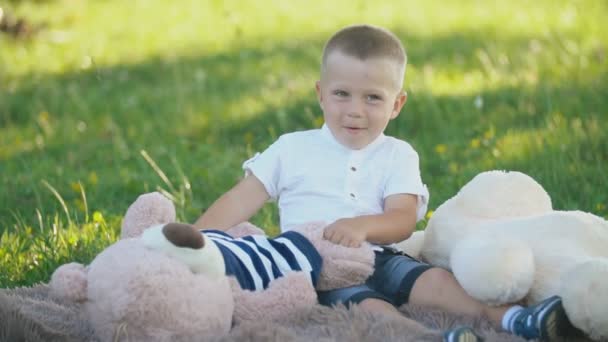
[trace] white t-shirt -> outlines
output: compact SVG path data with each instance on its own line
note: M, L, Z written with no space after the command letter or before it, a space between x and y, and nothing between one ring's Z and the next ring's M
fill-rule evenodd
M419 167L419 157L415 150L406 142L383 134L361 150L350 149L336 141L328 127L325 125L319 129L284 134L263 152L244 162L243 167L247 173L252 173L262 182L271 199L278 200L281 232L285 232L299 225L313 221L322 221L329 224L338 219L343 218L382 213L385 198L394 194L413 194L418 196L417 213L417 220L422 219L426 213L429 196L428 188L422 183Z

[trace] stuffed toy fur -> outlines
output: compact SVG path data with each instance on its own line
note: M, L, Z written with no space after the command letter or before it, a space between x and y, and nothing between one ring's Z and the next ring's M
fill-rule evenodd
M123 220L121 239L101 252L87 267L77 263L64 264L54 272L49 285L53 296L82 303L96 335L103 341L128 340L187 341L207 336L227 333L232 325L243 321L269 320L317 303L315 290L312 286L309 275L304 272L293 272L272 281L267 289L260 291L242 290L234 278L226 276L222 256L207 237L189 225L175 223L175 210L172 203L158 192L141 195L130 207ZM317 289L324 290L348 286L363 282L373 271L374 254L370 246L366 244L359 248L348 248L336 245L323 239L323 224L312 223L296 230L313 244L323 259ZM236 237L264 232L247 222L232 228L227 232Z
M572 323L593 339L608 339L608 222L601 218L581 211L553 211L550 197L536 181L523 173L515 172L489 171L478 175L461 189L458 194L444 203L435 211L424 232L416 232L412 238L400 243L397 247L434 265L451 269L458 281L472 297L492 305L521 302L525 304L533 304L553 295L561 296L568 316Z

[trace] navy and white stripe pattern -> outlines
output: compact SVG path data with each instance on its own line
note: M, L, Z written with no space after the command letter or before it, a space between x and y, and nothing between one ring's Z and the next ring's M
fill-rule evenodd
M322 258L314 246L300 233L289 231L281 234L274 238L270 238L260 235L255 235L238 238L234 238L222 231L216 230L202 230L201 232L218 246L223 256L226 267L226 274L235 276L242 288L249 290L259 290L266 289L271 281L294 271L303 271L308 273L313 286L316 286L322 264Z

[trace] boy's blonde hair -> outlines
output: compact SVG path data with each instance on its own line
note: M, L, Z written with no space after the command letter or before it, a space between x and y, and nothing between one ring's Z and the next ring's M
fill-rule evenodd
M344 28L335 33L327 42L323 50L321 69L322 75L325 71L327 58L333 51L339 51L346 55L357 58L363 61L372 58L387 58L395 62L399 76L399 88L402 87L403 78L407 61L407 56L404 48L399 38L387 29L370 25L352 25Z

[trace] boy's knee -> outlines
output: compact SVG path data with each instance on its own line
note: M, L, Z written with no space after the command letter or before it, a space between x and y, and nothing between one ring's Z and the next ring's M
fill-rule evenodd
M358 305L365 308L365 307L369 307L385 305L390 305L387 301L377 298L367 298L363 300L361 300L358 304Z
M445 269L437 267L433 267L422 273L416 282L414 286L416 288L425 289L425 293L427 291L435 295L440 295L448 288L454 286L459 286L453 274Z
M367 311L374 312L379 312L383 313L396 311L396 308L390 303L382 299L378 298L367 298L357 303L361 308Z

